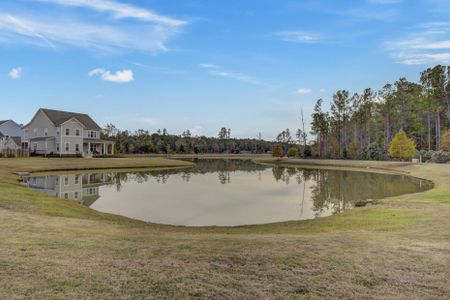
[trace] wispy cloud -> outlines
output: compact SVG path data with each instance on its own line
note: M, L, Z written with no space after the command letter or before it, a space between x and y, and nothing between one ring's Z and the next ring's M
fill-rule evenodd
M206 73L211 76L228 78L255 85L262 85L262 83L256 79L250 76L246 75L236 72L229 71L224 69L218 65L209 63L202 63L198 65L201 69L205 69Z
M323 38L319 35L320 34L310 32L302 31L286 31L282 32L279 32L275 34L277 37L284 41L289 42L307 44L312 44L321 42Z
M17 79L19 79L21 77L23 69L21 68L23 67L16 67L18 68L13 68L8 74L9 77L14 80Z
M261 83L257 80L249 76L248 76L238 73L226 71L215 70L211 70L207 72L210 75L218 77L223 77L232 79L248 83L255 85L261 85Z
M442 63L446 63L450 62L450 24L445 22L433 22L418 26L416 33L410 34L407 38L385 42L385 47L399 63L412 65L417 64Z
M63 6L76 7L82 7L98 11L111 13L116 18L131 18L143 21L152 22L169 26L181 26L186 24L186 22L181 20L159 15L152 11L130 5L108 0L38 0L36 1L52 3Z
M89 72L88 75L91 77L96 76L100 76L100 77L103 81L107 81L117 83L127 83L133 81L134 79L133 71L131 70L124 70L113 73L107 70L101 68L97 68Z
M310 94L313 90L311 88L307 88L303 87L304 88L299 88L296 92L296 93L301 95Z
M375 4L388 5L397 4L403 2L403 0L367 0L368 3Z
M217 69L220 67L214 64L206 63L202 63L200 64L199 65L200 68L209 69Z
M17 13L9 13L5 11L0 13L0 43L26 43L56 49L62 46L66 46L112 52L134 51L153 52L164 52L169 50L166 44L170 39L178 34L187 22L159 15L151 11L120 3L115 1L97 0L34 0L56 6L57 11L51 9L52 13L43 13L42 7L34 12L24 9ZM75 9L77 7L100 12L105 15L101 17L90 18L88 13L81 13ZM61 5L72 8L67 12L58 14ZM124 22L117 19L132 18L132 22Z

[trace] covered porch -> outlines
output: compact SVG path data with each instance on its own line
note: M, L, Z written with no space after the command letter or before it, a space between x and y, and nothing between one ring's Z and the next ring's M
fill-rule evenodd
M115 142L98 139L85 139L83 143L83 156L94 156L98 155L101 156L106 155L110 156L114 155L114 143Z

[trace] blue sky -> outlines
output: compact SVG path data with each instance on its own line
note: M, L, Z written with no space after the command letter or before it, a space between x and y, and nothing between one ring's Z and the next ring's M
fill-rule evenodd
M323 98L327 104L335 90L342 89L359 92L368 86L376 89L403 76L416 81L421 70L431 65L450 63L450 0L377 0L345 1L323 0L230 0L224 1L202 0L16 0L0 2L0 119L13 119L21 123L29 121L39 107L90 113L101 125L112 123L120 128L129 130L167 128L169 132L178 134L187 129L201 135L216 135L221 126L231 127L233 136L254 137L261 131L265 139L272 139L284 128L298 129L300 107L308 118L316 99Z

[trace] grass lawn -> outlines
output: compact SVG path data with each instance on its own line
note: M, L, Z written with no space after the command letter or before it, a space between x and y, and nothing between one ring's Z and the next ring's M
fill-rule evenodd
M134 298L323 298L402 298L407 299L450 298L450 165L416 165L380 162L289 160L281 164L301 164L356 168L379 168L397 172L408 172L412 175L434 181L435 189L423 193L385 199L381 205L355 209L331 217L313 220L231 228L190 228L155 225L97 212L73 202L49 197L23 187L12 173L18 171L49 171L66 169L176 167L190 166L186 163L160 158L83 159L30 159L0 159L0 299L25 298ZM269 158L260 158L266 164L274 161Z

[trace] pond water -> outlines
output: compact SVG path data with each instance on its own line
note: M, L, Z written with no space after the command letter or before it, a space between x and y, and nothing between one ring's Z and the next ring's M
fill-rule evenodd
M314 169L295 167L289 168L257 164L249 160L219 160L199 159L195 168L146 171L74 174L29 177L25 183L31 188L61 198L71 199L99 211L120 215L153 223L190 226L231 226L268 223L295 220L302 220L328 216L353 208L355 201L367 199L379 199L391 196L424 191L432 187L431 182L407 176L382 174L357 171Z

